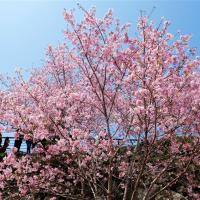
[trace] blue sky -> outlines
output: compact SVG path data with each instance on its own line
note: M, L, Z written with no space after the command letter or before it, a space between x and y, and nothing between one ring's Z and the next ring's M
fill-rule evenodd
M92 7L90 6L95 5L97 9L97 13L99 17L103 16L106 11L111 7L114 11L114 15L120 19L122 23L125 22L132 22L132 33L136 32L135 31L136 22L141 10L145 10L149 13L155 5L156 9L151 17L159 22L160 17L165 16L165 18L170 20L172 24L170 29L172 33L176 33L177 30L181 30L182 33L191 33L193 37L191 44L199 49L200 45L200 0L194 1L179 1L172 0L164 1L153 1L117 0L79 1L71 1L67 0L63 1L56 0L52 1L48 0L28 0L24 1L10 0L0 0L0 73L12 75L17 67L27 68L38 67L42 65L44 60L45 50L48 44L55 45L63 41L63 37L62 32L66 26L62 16L63 10L64 8L68 9L75 8L77 18L80 18L82 12L76 7L76 2L81 3L86 9Z

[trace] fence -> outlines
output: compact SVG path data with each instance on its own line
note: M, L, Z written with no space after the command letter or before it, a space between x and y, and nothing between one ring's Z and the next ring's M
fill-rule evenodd
M8 152L14 147L14 143L15 139L14 137L9 137L10 141L9 147L7 148L7 152ZM23 140L20 148L20 151L25 152L27 151L27 147L26 142L27 141ZM132 145L138 140L134 139L128 139L127 143L124 145ZM116 145L120 145L122 141L122 139L120 138L115 138L114 140L116 143ZM2 146L3 144L6 137L2 137Z
M9 147L7 148L7 152L8 152L14 147L14 143L15 139L14 137L9 137L10 141ZM27 148L25 140L24 139L21 145L20 150L20 151L25 152L27 151ZM4 141L6 137L2 137L2 146L4 143Z

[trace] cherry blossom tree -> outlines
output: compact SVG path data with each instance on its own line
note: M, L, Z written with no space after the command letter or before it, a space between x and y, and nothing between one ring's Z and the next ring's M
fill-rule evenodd
M31 140L37 144L30 155L22 156L16 154L15 148L8 154L0 164L0 193L2 199L92 199L151 200L161 195L170 195L169 191L179 183L184 184L186 189L185 194L192 199L200 199L200 194L194 190L197 186L194 169L199 168L199 137L200 125L199 121L200 91L200 76L199 71L200 57L196 56L195 49L189 47L190 36L178 34L174 36L168 32L169 22L162 19L159 25L154 24L148 16L141 15L138 20L136 37L130 36L130 24L121 25L114 17L110 9L102 19L97 19L95 7L87 11L80 7L84 15L82 22L77 22L72 11L64 11L64 18L68 26L64 33L65 41L56 47L48 46L44 67L35 69L31 72L29 80L25 80L21 72L17 72L17 78L2 81L6 89L1 89L0 108L0 118L2 126L7 130L19 130L26 140Z

